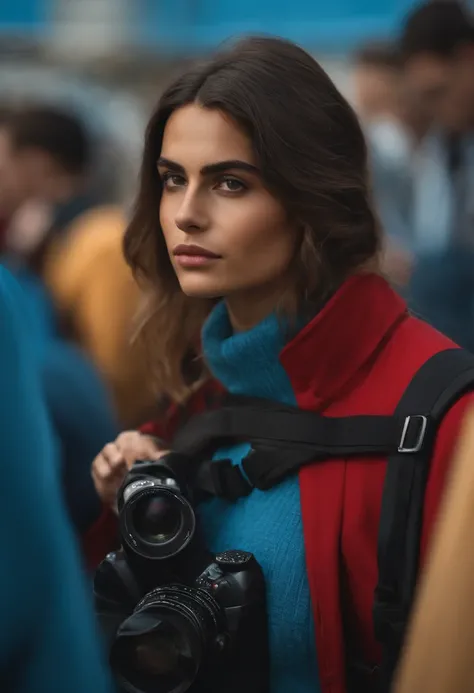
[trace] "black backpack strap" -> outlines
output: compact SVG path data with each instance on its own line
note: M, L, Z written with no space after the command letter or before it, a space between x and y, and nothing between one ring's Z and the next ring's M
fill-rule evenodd
M172 449L176 452L195 457L201 461L194 485L207 493L226 497L233 500L248 494L253 487L263 490L270 488L297 471L305 464L335 458L368 455L386 456L404 446L422 446L425 432L424 420L419 417L404 417L364 415L344 418L330 417L267 401L240 397L219 409L208 411L194 417L179 431L172 443ZM251 451L239 467L233 467L228 460L210 462L213 453L217 448L240 441L251 442Z
M401 439L404 420L391 416L382 416L362 415L350 417L327 417L291 406L277 405L269 401L240 398L240 403L205 412L194 417L178 432L172 444L173 450L189 455L199 454L211 444L218 445L240 441L264 441L278 445L303 449L311 449L314 457L324 459L349 455L390 453L399 446Z
M335 458L373 455L403 457L405 462L409 455L429 460L431 452L431 439L445 410L457 395L460 386L451 378L473 365L469 354L458 349L447 352L450 356L437 355L415 376L393 416L362 415L350 417L330 417L261 399L238 397L229 398L221 408L204 412L191 418L178 432L172 443L172 450L200 460L194 482L196 489L233 500L246 495L254 488L267 490L298 470L306 464ZM213 453L220 447L242 441L251 442L251 450L240 466L233 466L229 460L210 462ZM433 403L441 391L445 391L446 404L436 410ZM391 480L393 472L388 471L387 484L401 483L403 488L407 486L406 478ZM405 475L411 479L415 471L410 472L407 465ZM381 539L382 548L388 542ZM452 384L452 393L446 389ZM382 530L385 525L382 517Z
M379 690L383 693L388 693L399 657L412 604L418 572L420 542L423 519L424 496L436 432L446 412L464 393L474 390L474 355L460 349L450 349L437 354L424 364L411 381L396 409L395 413L398 418L405 418L407 428L412 421L418 421L420 439L409 445L403 443L396 452L389 457L384 487L378 542L378 584L375 592L374 621L376 636L382 647L383 655L380 669Z

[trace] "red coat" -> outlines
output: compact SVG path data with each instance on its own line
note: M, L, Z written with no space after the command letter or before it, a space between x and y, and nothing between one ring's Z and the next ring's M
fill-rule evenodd
M416 370L435 353L453 346L452 342L424 323L409 315L403 302L382 278L373 274L349 279L317 316L282 350L280 360L291 381L299 406L304 409L322 412L329 416L347 416L361 414L391 415ZM377 574L377 538L386 460L360 459L341 459L304 467L299 473L308 578L313 606L320 679L323 693L345 693L344 638L341 616L340 562L342 553L360 646L367 662L377 661L380 653L373 632L372 610ZM438 432L425 499L422 557L425 550L466 406L474 402L474 395L466 395L448 412ZM114 526L110 515L106 514L90 532L86 542L95 548L93 560L98 562L110 547L110 529ZM171 437L179 417L176 409L164 424L148 424L143 430L165 438ZM200 412L206 405L206 393L220 390L220 385L210 383L193 397L188 407L188 413Z

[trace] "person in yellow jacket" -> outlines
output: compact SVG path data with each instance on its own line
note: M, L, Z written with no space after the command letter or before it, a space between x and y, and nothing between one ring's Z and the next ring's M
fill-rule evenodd
M153 397L147 385L147 377L141 345L132 341L134 322L140 298L139 290L124 259L122 251L122 237L126 224L125 214L118 205L93 207L76 217L64 231L51 239L43 259L43 279L53 296L61 315L65 318L73 336L88 352L110 386L122 422L129 427L141 422L153 403Z

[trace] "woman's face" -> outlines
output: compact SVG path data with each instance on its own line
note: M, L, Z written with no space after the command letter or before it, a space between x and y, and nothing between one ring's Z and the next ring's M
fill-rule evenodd
M218 110L211 110L192 104L175 111L166 125L158 168L164 186L160 206L160 220L169 255L183 292L190 296L205 298L225 297L230 300L234 297L255 300L280 293L287 286L288 272L298 238L296 227L291 224L283 207L264 186L249 139L231 119Z

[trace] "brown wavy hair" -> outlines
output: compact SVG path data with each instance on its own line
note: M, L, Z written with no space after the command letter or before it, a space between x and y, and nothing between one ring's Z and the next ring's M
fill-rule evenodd
M371 205L368 179L366 143L355 113L319 64L306 52L290 42L275 38L247 38L220 52L207 63L195 66L173 82L162 95L147 128L139 188L132 217L124 238L124 251L126 259L147 296L147 305L138 329L149 348L153 378L160 393L182 402L206 375L204 362L198 358L193 361L201 327L212 305L212 301L187 297L181 290L168 255L159 219L161 184L157 169L165 126L170 115L179 108L192 103L225 112L246 132L252 143L265 184L304 230L297 260L298 295L301 300L318 302L347 276L364 267L377 256L380 244L379 226Z

